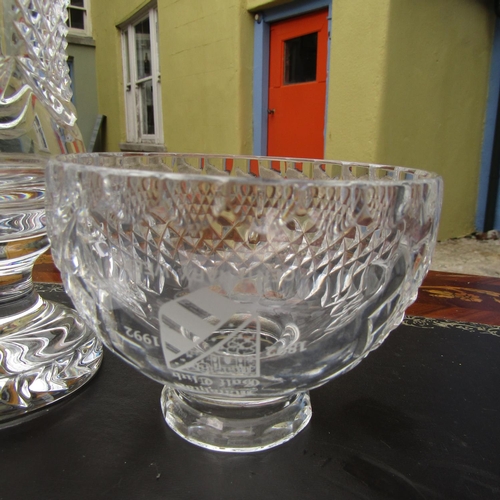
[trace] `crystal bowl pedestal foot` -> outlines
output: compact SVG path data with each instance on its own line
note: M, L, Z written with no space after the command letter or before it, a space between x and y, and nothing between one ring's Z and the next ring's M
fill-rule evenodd
M309 422L312 413L309 395L306 391L295 394L290 397L250 400L245 402L225 400L189 394L165 386L162 392L161 405L165 419L170 428L189 442L208 449L227 452L256 452L277 446L296 436Z

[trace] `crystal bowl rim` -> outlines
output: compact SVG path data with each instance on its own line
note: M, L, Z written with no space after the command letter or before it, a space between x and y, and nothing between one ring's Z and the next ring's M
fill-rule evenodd
M295 185L347 187L358 186L394 186L426 184L443 181L441 175L433 172L414 168L373 163L335 160L270 156L191 153L148 152L102 152L98 153L74 153L54 156L49 160L48 165L78 171L93 172L103 175L113 174L125 177L137 177L167 179L175 181L196 180L224 184L263 185ZM266 178L255 176L250 177L223 175L215 175L204 173L161 172L157 170L133 168L124 168L78 163L75 159L84 157L94 158L103 157L176 157L254 160L279 161L287 161L297 163L307 162L380 169L392 169L396 172L404 172L413 173L422 177L412 179L386 178L375 179L371 178L338 179L290 178Z

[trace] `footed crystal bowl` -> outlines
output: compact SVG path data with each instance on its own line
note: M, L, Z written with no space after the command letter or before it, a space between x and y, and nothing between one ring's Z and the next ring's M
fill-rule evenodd
M147 376L165 385L161 402L167 424L186 440L210 449L241 452L267 449L288 440L305 427L312 415L308 391L353 368L402 321L405 309L413 302L428 267L435 243L442 196L442 180L435 174L406 168L317 160L172 154L110 154L67 155L52 161L48 168L48 223L54 258L63 276L65 287L86 323L96 331L107 347Z

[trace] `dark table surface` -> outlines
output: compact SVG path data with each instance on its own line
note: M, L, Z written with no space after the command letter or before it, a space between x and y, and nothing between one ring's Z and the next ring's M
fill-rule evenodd
M204 450L184 441L171 431L164 422L159 405L161 386L145 377L107 351L99 374L76 394L38 413L36 417L0 432L0 500L35 499L316 499L500 499L500 327L451 321L411 317L391 334L384 344L352 371L311 392L313 416L307 428L290 442L271 450L250 454L227 454ZM64 295L53 289L48 295L56 300L65 300Z

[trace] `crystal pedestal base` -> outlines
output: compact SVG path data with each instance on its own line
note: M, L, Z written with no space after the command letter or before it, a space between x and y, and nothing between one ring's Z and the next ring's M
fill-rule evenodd
M20 299L0 305L0 427L6 427L18 422L29 413L59 400L71 394L82 386L98 371L102 358L102 345L84 324L74 311L62 305L44 300L34 291Z
M311 406L308 392L299 393L287 398L279 398L240 402L191 395L164 386L161 398L162 411L169 427L189 442L208 449L226 452L253 452L268 449L288 441L300 432L308 423L311 417Z

